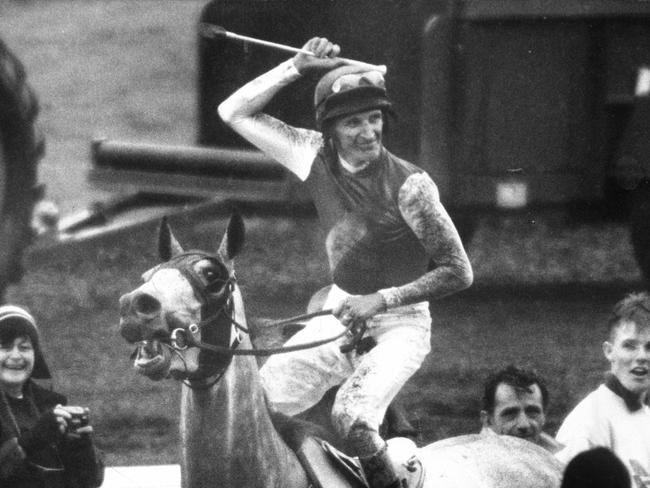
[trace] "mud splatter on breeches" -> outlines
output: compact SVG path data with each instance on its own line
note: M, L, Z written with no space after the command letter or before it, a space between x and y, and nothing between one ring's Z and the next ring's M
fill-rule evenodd
M288 415L295 415L315 405L332 386L341 385L336 397L332 412L333 423L339 436L346 438L352 425L356 422L363 422L372 428L378 430L387 407L405 383L420 367L430 349L430 331L431 321L427 302L392 309L369 320L367 334L375 338L377 345L367 353L359 355L355 352L344 354L338 348L348 339L344 338L317 348L272 356L261 369L262 381L272 408ZM287 345L307 342L333 336L343 330L343 326L332 316L315 318L288 341ZM347 296L342 290L334 286L322 308L329 308Z

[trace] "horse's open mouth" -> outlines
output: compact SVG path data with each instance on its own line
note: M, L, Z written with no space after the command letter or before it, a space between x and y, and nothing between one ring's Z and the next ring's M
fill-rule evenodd
M163 347L161 341L155 340L146 340L139 343L135 353L134 366L139 373L143 374L152 379L157 380L167 377L171 360L171 353L169 348Z

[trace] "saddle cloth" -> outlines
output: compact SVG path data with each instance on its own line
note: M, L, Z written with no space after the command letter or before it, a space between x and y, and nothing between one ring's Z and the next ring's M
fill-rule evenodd
M306 437L297 452L297 456L305 469L314 488L368 488L361 466L357 458L351 457L342 452L324 440L314 437ZM394 438L387 440L388 452L404 488L421 488L424 480L424 472L423 467L416 455L417 449L414 442L405 438Z

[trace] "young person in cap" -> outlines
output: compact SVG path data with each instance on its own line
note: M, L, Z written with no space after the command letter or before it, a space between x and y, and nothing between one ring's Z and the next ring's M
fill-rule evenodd
M84 421L88 412L80 407L67 407L65 396L38 385L33 379L52 379L42 352L39 333L33 316L22 308L10 305L0 306L0 486L15 488L94 488L100 486L103 480L103 465L91 439L92 427Z
M650 387L650 295L646 292L629 295L616 304L608 324L609 335L603 346L604 354L610 364L610 371L603 384L584 398L567 416L557 432L556 439L566 447L555 455L563 462L568 462L579 453L597 446L609 448L626 464L632 478L636 475L650 473L650 409L647 404Z
M382 72L343 63L338 58L339 46L317 36L303 46L315 55L299 54L245 85L219 106L219 114L235 131L288 169L307 185L327 236L325 241L333 283L322 309L333 308L333 316L316 318L289 340L292 344L330 337L350 323L367 325L366 334L377 344L368 351L341 352L341 341L312 349L271 356L261 369L262 378L271 407L292 416L313 406L331 386L341 385L332 410L332 420L340 436L346 440L351 454L359 457L371 487L399 486L386 452L386 444L377 431L387 407L407 380L418 370L430 349L430 327L429 300L449 295L468 287L473 279L471 267L456 229L440 201L436 185L424 171L390 153L382 143L384 124L391 107ZM278 91L306 74L327 71L315 88L316 131L292 126L261 112ZM428 270L428 262L435 262L435 269Z

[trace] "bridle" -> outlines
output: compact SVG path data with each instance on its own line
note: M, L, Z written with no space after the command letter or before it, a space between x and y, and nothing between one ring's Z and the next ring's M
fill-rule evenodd
M347 334L352 335L352 344L360 340L365 328L363 327L354 334L350 334L357 324L352 322L341 332L331 337L299 344L274 348L239 349L241 341L239 331L249 334L249 329L235 319L234 293L237 285L236 274L225 266L219 255L198 250L191 250L176 255L169 260L157 266L152 272L166 268L176 269L187 279L202 305L201 316L205 318L186 327L178 327L170 331L169 339L163 340L175 353L194 347L228 358L217 373L215 383L220 378L233 356L266 356L317 347L334 341ZM229 278L214 281L206 285L194 268L196 263L203 260L209 260L224 272ZM219 337L221 343L226 343L224 334L215 329L216 322L223 318L231 325L228 346L203 342L204 335ZM319 316L330 315L332 310L329 309L292 317L267 324L267 328L295 323ZM214 370L208 376L215 376ZM235 332L234 339L231 335Z

